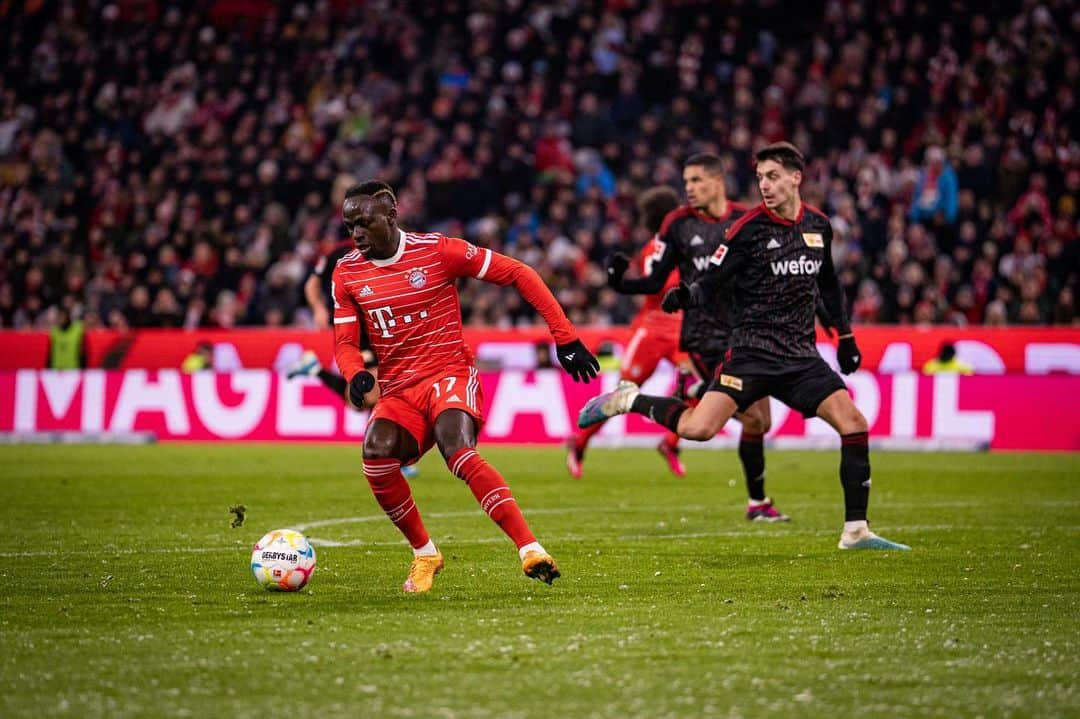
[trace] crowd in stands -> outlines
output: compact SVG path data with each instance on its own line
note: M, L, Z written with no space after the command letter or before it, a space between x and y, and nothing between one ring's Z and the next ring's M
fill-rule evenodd
M757 203L751 155L763 143L789 138L808 155L802 196L831 215L835 233L833 251L855 323L1076 324L1078 315L1080 156L1078 107L1080 6L1069 0L974 1L930 0L846 1L479 0L331 2L59 2L2 4L0 42L5 62L0 88L0 328L48 327L61 306L93 328L311 325L300 288L312 264L344 236L338 209L347 186L377 176L397 188L402 227L456 235L517 257L539 271L577 324L626 323L635 313L635 303L606 289L602 263L615 248L634 249L647 239L636 225L635 196L653 184L681 185L681 161L693 152L714 151L724 159L729 197ZM538 319L513 291L471 281L461 295L467 324L529 325Z

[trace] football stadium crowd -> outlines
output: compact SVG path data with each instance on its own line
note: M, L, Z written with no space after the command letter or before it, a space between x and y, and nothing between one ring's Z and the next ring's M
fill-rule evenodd
M751 152L765 143L788 138L808 156L802 196L833 218L835 259L855 323L1033 324L1078 322L1080 155L1078 110L1080 6L1068 0L827 2L604 0L477 0L274 3L257 0L174 4L145 0L2 4L0 46L6 59L0 92L0 327L45 327L63 306L91 327L216 327L311 324L300 289L311 266L345 236L338 211L346 187L376 176L397 187L402 226L459 236L517 257L539 271L577 324L629 322L636 305L605 287L603 263L613 249L638 247L647 239L636 225L635 197L653 184L681 185L682 160L695 151L723 157L729 197L757 203ZM513 291L474 281L461 292L466 323L495 326L531 324L539 320Z

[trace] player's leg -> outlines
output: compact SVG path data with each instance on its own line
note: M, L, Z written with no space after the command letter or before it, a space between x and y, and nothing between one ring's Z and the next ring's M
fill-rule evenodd
M686 476L686 469L680 457L679 442L680 438L677 433L668 430L657 445L657 449L673 475L680 478ZM687 376L684 367L692 367L691 361L688 356L679 350L677 338L673 338L664 356L676 369L676 385L674 395L682 400L686 398L685 392L687 380ZM696 403L696 399L689 401L691 405Z
M451 472L466 483L481 507L515 544L522 562L523 570L527 575L550 584L560 574L555 561L536 540L509 487L499 472L484 459L476 449L478 428L476 419L466 411L458 409L444 409L436 418L434 425L435 441Z
M651 375L660 359L660 355L648 352L650 346L648 328L639 326L632 335L621 363L620 381L629 381L639 384ZM573 479L580 479L583 471L582 465L586 449L591 438L601 430L604 423L600 422L585 428L581 428L569 437L566 442L567 453L566 462L568 471Z
M869 458L867 421L853 401L847 389L838 389L823 400L816 408L816 414L831 425L841 436L841 454L840 477L844 495L845 511L844 529L839 544L840 549L890 549L907 550L911 547L884 539L869 530L867 520L868 499L871 483L871 470Z
M742 425L738 449L738 455L743 468L748 494L748 502L746 516L748 520L774 522L789 521L790 517L780 512L765 493L765 460L763 448L764 436L771 428L771 412L768 397L755 401L745 411L736 415Z
M389 419L375 416L366 429L363 448L363 469L376 501L407 540L413 549L414 559L403 588L407 592L422 592L430 590L434 576L443 568L443 559L428 533L413 499L409 485L401 472L402 463L414 458L421 453L417 441L409 430ZM385 402L382 407L385 412L388 406Z
M315 352L309 350L302 353L299 359L290 368L287 373L287 378L292 379L300 376L317 377L321 383L340 397L345 397L347 389L347 383L342 376L326 369L322 366Z

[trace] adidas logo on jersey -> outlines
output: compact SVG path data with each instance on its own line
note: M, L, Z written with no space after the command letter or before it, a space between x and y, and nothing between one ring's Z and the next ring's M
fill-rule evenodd
M780 243L779 243L775 237L772 237L766 246L767 249L777 249L781 247Z
M821 260L808 259L805 255L801 255L798 260L776 261L770 263L771 268L774 275L814 275L818 274L822 264Z
M695 234L690 241L690 246L700 246L704 244L704 239L699 235Z
M373 295L374 293L372 289L368 285L364 285L360 291L359 294L361 297Z

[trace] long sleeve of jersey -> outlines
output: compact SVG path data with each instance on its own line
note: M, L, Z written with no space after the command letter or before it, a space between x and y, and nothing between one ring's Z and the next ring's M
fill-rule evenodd
M710 258L708 268L704 274L694 283L704 291L704 295L710 298L716 295L721 287L731 281L746 262L746 254L742 249L744 245L740 239L744 237L744 233L738 233L734 236L725 238Z
M631 278L623 277L618 288L619 293L633 295L651 295L660 292L665 285L668 278L677 265L676 251L671 243L666 241L658 233L651 242L651 251L644 255L642 265L642 272L640 277Z
M831 225L827 225L824 233L824 249L822 266L817 277L817 282L820 295L825 308L831 320L839 335L850 334L851 330L844 302L844 295L833 262L831 252L832 232Z
M333 319L335 342L335 358L339 369L347 381L351 381L353 377L365 367L360 345L361 335L363 331L360 309L344 289L343 284L339 279L339 269L335 268L332 277L332 294L334 305Z
M535 271L519 261L485 248L479 248L463 240L455 238L445 238L443 252L449 270L456 276L471 277L502 286L512 285L526 302L536 309L544 319L556 344L561 345L578 339L577 331L566 316L554 295Z

